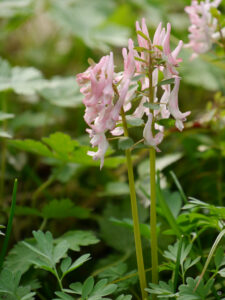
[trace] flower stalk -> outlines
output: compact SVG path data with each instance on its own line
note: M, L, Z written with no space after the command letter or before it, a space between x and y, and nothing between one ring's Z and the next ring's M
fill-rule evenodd
M156 203L156 166L155 168L156 162L156 151L154 147L151 147L150 150L149 154L150 164L150 196L151 200L150 211L150 219L151 237L150 241L151 247L151 254L152 276L152 283L158 284L158 253L157 230L157 226ZM152 57L150 53L149 58L149 103L154 103L154 95L153 78L153 74ZM151 131L154 132L154 112L151 108L150 111L151 115L152 113L153 119L152 117ZM151 295L153 296L153 300L158 298L157 297L156 295Z
M137 262L139 279L140 283L142 299L147 299L147 292L145 291L146 285L146 279L144 266L143 253L142 248L141 237L139 223L138 211L136 197L134 178L131 152L130 148L125 150L127 164L130 193L131 204L132 216L133 220L134 234L136 253ZM129 136L127 126L124 110L122 107L121 112L121 114L124 132L124 136L127 137Z

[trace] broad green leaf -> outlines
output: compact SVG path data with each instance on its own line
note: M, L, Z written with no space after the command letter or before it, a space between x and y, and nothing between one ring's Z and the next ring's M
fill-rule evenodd
M129 185L127 183L123 182L111 182L107 183L104 191L97 194L100 196L117 196L128 195L129 193Z
M59 218L59 219L63 218L74 217L82 219L88 218L90 214L89 210L86 209L79 206L74 205L74 203L69 199L64 199L58 200L54 199L47 204L42 208L42 214L43 218L49 219L54 218Z
M74 78L70 77L66 78L57 77L50 80L47 85L40 89L39 89L38 93L47 100L51 103L57 106L64 107L76 107L81 105L82 103L82 99L83 97L79 90L79 88Z
M145 123L144 122L141 118L137 118L130 115L126 116L126 118L127 124L133 127L136 127L141 126Z
M118 144L118 148L124 150L129 149L134 143L132 139L128 137L122 137L120 138L119 139Z
M43 156L52 157L53 157L53 155L51 151L49 150L47 146L42 143L38 141L27 139L25 140L14 140L10 141L10 144L18 149L26 151Z
M107 23L107 19L112 13L115 7L115 3L111 0L106 1L96 0L91 1L85 0L80 0L76 1L72 0L66 0L64 1L56 0L51 3L50 10L49 9L50 14L54 19L57 22L66 30L75 36L80 38L84 41L86 45L92 48L97 48L103 50L108 50L107 43L116 46L121 46L126 45L126 41L129 35L129 31L126 27L115 24ZM88 18L84 18L83 16L88 16Z
M95 244L99 242L99 241L96 237L93 232L89 231L84 231L77 230L73 231L69 231L56 240L55 238L55 242L58 243L64 240L66 240L69 245L69 249L70 249L74 251L80 251L80 246L86 246Z

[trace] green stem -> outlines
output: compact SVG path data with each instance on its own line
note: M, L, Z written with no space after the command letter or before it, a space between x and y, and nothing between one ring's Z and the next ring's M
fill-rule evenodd
M59 276L57 271L56 267L54 267L55 275L56 276L61 292L63 290L62 281Z
M0 255L0 268L2 267L7 250L10 236L11 233L13 220L15 211L16 203L16 195L17 191L18 181L19 180L15 179L14 184L13 191L12 200L9 217L6 233L5 239L4 240L2 249Z
M1 169L0 186L0 202L1 206L3 204L4 192L5 174L6 160L7 144L7 140L8 139L4 138L2 140L1 158ZM2 111L6 113L7 113L7 103L6 94L3 93L2 96ZM7 120L3 120L3 130L6 131L7 127Z
M152 146L150 149L150 153L149 157L150 161L150 196L151 200L150 211L150 217L151 239L151 250L152 272L152 283L158 284L158 253L157 230L157 226L156 203L156 165L155 167L156 161L156 152L155 150ZM153 104L154 102L154 97L153 76L153 70L152 57L150 52L149 57L149 102ZM153 133L154 131L154 111L150 109L150 114L151 112L153 117L152 120L152 124L151 129ZM152 295L153 300L157 299L157 295ZM150 45L150 51L151 49L151 43Z
M139 223L138 211L136 197L135 185L134 178L132 160L131 153L131 149L124 150L125 151L127 163L130 194L131 203L132 215L134 227L134 234L136 253L137 264L139 277L140 285L141 289L142 299L147 299L147 292L145 291L146 285L146 280L145 273L143 256L141 239ZM122 107L121 113L124 131L124 135L128 138L128 132L126 120L125 115L123 108Z
M157 226L156 205L156 195L155 168L155 150L154 148L150 148L150 183L151 199L150 214L150 218L151 238L151 248L152 268L152 283L158 284L158 252L157 231Z
M55 178L54 176L50 176L50 178L42 184L39 187L33 194L32 197L32 206L35 207L36 205L37 200L40 194L48 187L54 182Z

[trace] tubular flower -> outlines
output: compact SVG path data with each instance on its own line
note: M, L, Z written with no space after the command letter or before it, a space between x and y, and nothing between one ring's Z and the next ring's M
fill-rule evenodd
M147 121L145 126L144 128L143 135L145 142L145 144L151 146L156 149L157 152L160 152L160 149L156 146L161 143L163 139L163 134L162 132L158 132L153 138L152 130L152 126L153 116L150 112L148 116L148 121Z
M180 112L178 105L178 94L180 82L180 78L179 77L175 77L175 84L173 89L169 97L169 103L168 108L173 117L175 118L176 122L176 127L181 131L182 131L184 127L183 125L183 121L185 121L187 116L190 115L191 112L190 111L183 113Z
M211 49L212 45L219 37L219 33L217 32L218 20L212 16L211 12L211 8L217 8L222 0L216 0L212 1L208 0L202 1L199 4L197 0L192 0L191 6L186 6L185 11L189 16L191 24L189 27L189 43L184 47L191 48L194 52L190 59L193 59L199 55L208 51Z
M90 127L87 131L91 139L92 147L98 147L98 152L88 151L88 155L92 156L94 160L101 160L101 169L103 165L105 153L109 145L105 135L107 131L111 131L114 135L121 134L121 129L115 129L116 125L120 118L120 111L125 102L132 76L133 77L135 70L135 66L133 41L130 38L128 46L128 51L124 48L122 53L124 58L124 71L122 76L114 72L113 52L109 55L102 57L98 63L91 66L83 73L78 74L76 78L78 83L81 87L80 91L84 96L83 102L86 108L84 118L86 122ZM117 95L115 92L113 86L117 85ZM117 96L117 100L114 104L115 96Z

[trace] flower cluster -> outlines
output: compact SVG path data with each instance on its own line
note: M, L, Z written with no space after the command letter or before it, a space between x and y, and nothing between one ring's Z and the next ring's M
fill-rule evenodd
M211 12L211 8L217 8L222 0L213 0L212 2L209 0L201 1L199 4L197 0L192 0L191 6L185 7L185 11L189 16L191 24L189 27L189 43L185 46L192 49L194 53L191 57L192 60L200 54L205 53L211 49L213 43L219 38L218 25L218 19L214 17Z
M95 160L100 159L102 168L104 161L104 156L108 146L108 142L106 136L107 131L116 136L123 134L123 127L121 127L121 109L135 118L140 118L147 119L143 132L145 144L155 148L159 152L158 145L163 141L163 126L156 123L161 119L167 119L172 115L176 121L176 126L179 130L183 130L183 122L191 112L181 113L178 106L178 93L180 82L180 78L177 69L179 63L181 59L177 57L182 47L183 43L181 40L175 50L171 51L170 46L170 39L171 25L167 23L167 29L163 28L161 22L159 25L151 42L148 31L144 18L141 25L137 21L136 26L138 42L138 46L134 47L133 41L129 38L128 45L128 51L125 47L122 51L124 62L124 68L123 72L115 73L114 68L113 53L107 56L102 57L98 63L94 63L83 73L77 74L77 81L81 88L80 90L84 97L83 102L86 108L84 118L89 127L87 130L91 138L91 143L93 147L98 147L97 152L89 151L88 155L92 156ZM160 76L164 78L166 84L161 84L162 95L160 99L158 97L158 79ZM138 98L139 102L134 104L132 100ZM175 85L171 89L171 84Z

